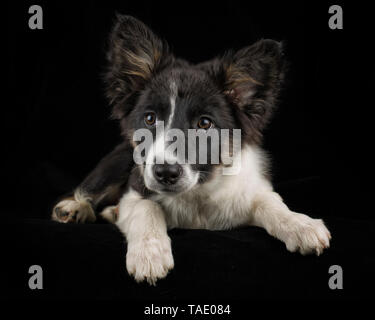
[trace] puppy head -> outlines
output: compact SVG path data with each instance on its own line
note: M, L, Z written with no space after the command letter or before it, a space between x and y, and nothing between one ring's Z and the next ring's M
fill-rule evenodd
M197 65L192 65L183 60L175 58L169 51L168 46L140 21L128 16L118 16L110 37L110 49L108 55L108 70L106 74L107 95L113 107L113 117L120 120L123 135L137 148L142 142L134 140L134 133L141 129L147 129L153 140L151 151L144 155L147 163L140 165L146 187L156 192L183 192L207 181L218 173L217 169L224 165L221 156L221 148L223 144L222 129L228 129L230 139L235 129L240 129L242 145L260 143L262 130L270 118L278 95L283 75L283 61L280 43L272 40L262 40L237 52L231 52L219 58ZM170 132L177 129L185 136L183 154L167 150L175 140L176 136L168 137ZM189 153L192 141L188 137L191 131L203 133L207 136L207 148L202 150L199 145L201 140L194 144L195 153L193 157ZM212 150L219 150L219 161L212 161ZM161 151L164 155L164 163L158 163L156 159ZM162 135L157 131L162 127L166 133ZM199 157L203 155L206 160L202 164Z

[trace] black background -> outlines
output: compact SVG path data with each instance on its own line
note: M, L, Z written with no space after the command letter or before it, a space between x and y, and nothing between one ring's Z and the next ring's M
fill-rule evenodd
M34 218L49 219L51 207L58 196L73 189L106 153L110 151L120 140L118 125L109 118L110 111L104 96L102 73L104 69L108 34L116 11L136 16L169 42L175 54L192 62L204 61L231 48L239 49L262 38L270 38L284 41L290 67L281 103L265 136L264 147L272 156L273 179L276 186L294 210L311 211L318 216L344 218L367 227L374 221L371 205L373 190L370 176L373 164L370 158L372 145L374 74L374 28L371 18L371 11L358 2L307 2L231 1L223 3L187 2L162 3L137 1L70 2L62 1L18 1L9 5L7 50L9 55L6 64L9 69L7 80L9 86L5 95L9 97L2 107L5 112L2 122L5 129L3 155L5 162L2 172L4 219ZM333 4L341 4L344 11L344 30L330 30L328 26L328 7ZM29 30L28 25L28 7L33 4L42 5L44 17L43 30ZM373 243L369 231L363 238ZM349 237L355 237L360 227ZM21 235L17 242L24 241Z

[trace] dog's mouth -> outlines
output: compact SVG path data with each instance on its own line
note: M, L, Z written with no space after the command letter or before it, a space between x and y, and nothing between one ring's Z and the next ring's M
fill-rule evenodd
M185 191L188 189L185 189L177 188L172 186L170 187L162 187L159 189L159 193L165 193L169 194L180 193Z
M178 187L172 186L174 187L168 187L157 185L148 186L146 185L147 188L151 191L155 192L159 194L174 195L186 192L192 188L186 187Z
M188 191L194 187L195 183L194 184L186 185L185 183L176 185L164 185L157 182L146 182L146 178L145 180L145 186L150 190L160 194L166 194L170 195L183 193Z

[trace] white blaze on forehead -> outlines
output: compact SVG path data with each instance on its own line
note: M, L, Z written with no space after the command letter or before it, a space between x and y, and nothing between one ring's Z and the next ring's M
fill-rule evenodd
M176 156L166 151L170 142L166 141L167 133L171 126L174 117L176 105L176 100L178 92L176 83L173 80L170 84L170 103L171 107L169 116L166 125L161 121L156 125L156 139L147 157L146 161L145 180L146 186L148 181L153 180L152 168L154 163L161 164L168 162L169 163L175 163L177 160Z
M171 92L170 99L171 110L166 127L166 129L167 131L170 127L172 123L172 121L174 117L176 104L176 100L178 92L178 89L176 84L173 80L170 84L170 88Z
M152 163L162 164L166 161L171 164L176 162L177 158L175 154L174 149L169 148L170 144L173 139L173 131L166 128L163 121L158 121L156 125L156 135L153 144L148 152L146 159L146 164L154 164Z
M152 164L156 161L158 163L163 162L164 157L165 143L165 131L164 122L159 120L156 124L156 136L154 142L153 140L153 144L148 152L146 160L146 164Z

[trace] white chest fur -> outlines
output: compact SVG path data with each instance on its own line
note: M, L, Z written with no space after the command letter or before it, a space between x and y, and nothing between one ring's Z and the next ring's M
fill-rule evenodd
M152 199L160 204L165 212L168 228L174 228L178 227L185 228L220 229L227 229L251 223L251 209L253 197L259 192L266 190L272 190L272 185L264 178L264 156L259 150L247 146L241 153L241 167L239 173L235 175L222 175L219 167L215 173L213 178L208 182L198 186L189 191L182 194L170 196L168 195L155 195Z

